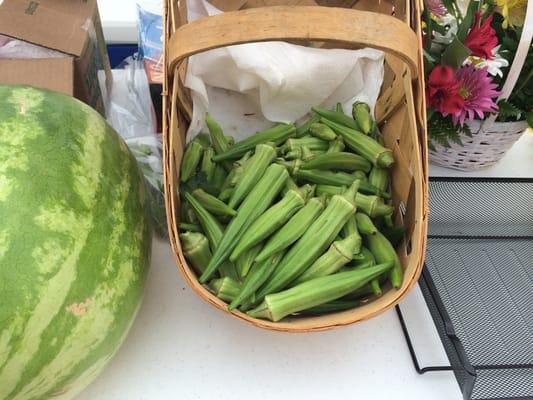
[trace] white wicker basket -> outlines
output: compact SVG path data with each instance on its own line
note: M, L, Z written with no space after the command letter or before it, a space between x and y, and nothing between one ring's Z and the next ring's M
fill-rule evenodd
M429 158L430 162L450 168L467 171L484 168L497 163L520 137L527 127L526 121L504 122L495 122L498 114L494 114L483 121L476 120L468 124L471 129L472 137L460 134L463 145L453 144L447 147L434 143L435 150L429 150ZM498 100L506 99L510 96L520 74L528 53L533 35L533 1L529 1L527 8L523 31L516 54Z

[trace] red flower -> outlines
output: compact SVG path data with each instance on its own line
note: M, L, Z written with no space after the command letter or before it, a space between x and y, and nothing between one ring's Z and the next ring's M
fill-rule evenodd
M447 66L437 65L431 72L426 87L426 94L428 105L434 108L439 112L445 115L457 113L463 109L464 103L464 99L459 92L460 86L455 76L455 72L451 67Z
M498 44L498 40L495 29L490 26L493 19L493 15L490 15L482 24L480 23L481 17L481 13L479 10L475 15L475 20L464 42L465 46L471 50L472 55L486 59L492 59L493 55L492 51Z

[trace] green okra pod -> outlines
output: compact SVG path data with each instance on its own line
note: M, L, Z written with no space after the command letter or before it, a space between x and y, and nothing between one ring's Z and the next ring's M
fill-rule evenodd
M208 239L212 250L214 252L223 236L223 229L221 225L213 215L191 194L187 192L184 192L183 195L194 212Z
M355 308L361 305L363 303L359 300L345 300L339 299L304 310L299 313L301 315L320 315L327 314L344 311Z
M370 114L370 109L367 103L361 102L355 102L352 106L352 112L353 118L356 122L362 132L367 135L371 133L372 128L373 124L373 119Z
M327 151L325 152L327 153L331 153L342 152L345 148L344 139L343 141L342 137L338 136L334 141L329 142L329 146Z
M295 159L288 161L286 161L282 158L278 158L274 161L278 164L283 166L288 170L292 177L293 176L299 171L299 170L303 164L303 161L299 159Z
M335 111L339 113L344 113L342 105L342 103L338 102L336 104Z
M217 191L217 193L220 193L221 189L223 186L225 182L227 175L228 175L226 171L221 165L217 164L215 166L215 170L213 175L212 182L210 182L212 185Z
M259 244L244 252L235 262L236 269L238 274L241 279L245 278L249 272L252 265L256 257L262 249L262 245Z
M206 113L205 120L207 126L209 130L211 142L213 146L214 150L217 155L228 151L231 146L229 140L224 134L222 129L219 124L215 121L209 113ZM231 170L232 166L231 162L225 162L220 163L226 171Z
M293 282L294 285L319 277L333 274L352 260L353 255L356 251L358 246L360 247L361 239L358 233L354 233L343 239L333 242L327 251L321 256Z
M284 185L288 176L287 170L282 166L275 164L271 164L267 169L261 178L249 194L244 200L238 210L236 215L227 226L223 236L215 251L206 270L199 279L201 283L206 283L217 270L222 263L228 259L231 253L244 233L248 228L270 205L274 199L279 193Z
M356 197L356 202L358 209L368 215L372 218L389 215L393 213L393 207L389 205L384 204L383 200L379 197L374 195L366 195L362 193L358 193Z
M278 145L283 142L288 138L294 135L296 130L293 124L280 124L263 131L259 132L242 141L238 142L232 146L226 151L213 157L214 162L218 162L226 160L239 158L248 151L254 149L259 144L268 142L272 142Z
M313 115L310 119L300 126L296 128L296 131L294 137L298 138L308 134L310 126L314 123L319 121L320 117L317 115Z
M346 186L329 185L319 184L317 185L316 186L316 194L319 196L325 196L330 197L336 194L340 194L344 192L346 190Z
M200 226L196 224L186 223L179 223L179 230L183 231L196 232L202 232L202 230Z
M358 181L356 181L341 195L337 195L333 196L325 210L319 216L311 225L298 241L288 251L278 266L272 277L258 293L258 301L268 294L276 292L283 289L291 282L306 270L327 248L337 236L348 219L355 211L355 196L358 186Z
M362 133L339 124L322 117L321 122L334 130L339 135L343 137L345 143L358 154L362 156L377 166L388 168L394 163L394 158L391 150L381 145L370 137Z
M207 147L204 151L201 164L201 169L200 169L205 175L208 182L212 182L215 170L216 165L212 159L215 153L214 154L214 149L211 147Z
M356 241L355 246L353 253L354 255L359 253L362 245L362 239L358 230L355 215L352 215L343 227L342 230L343 237L345 238L351 235L355 237Z
M185 150L182 161L180 172L180 179L182 183L188 181L191 176L195 174L197 168L200 163L204 149L204 147L195 139L188 144Z
M195 140L205 148L209 147L211 145L209 136L207 133L203 132L202 132L198 134L194 140Z
M358 211L355 215L357 226L359 231L364 235L372 235L378 232L378 230L369 216L363 213L359 212Z
M319 107L311 107L314 112L322 117L321 119L326 118L329 120L346 127L359 131L360 129L357 123L354 119L347 115L342 112L333 111L324 109Z
M345 152L330 152L315 156L313 159L304 163L301 168L305 170L310 170L314 169L321 170L342 170L353 171L358 170L366 172L370 171L372 166L370 162L364 158L356 154Z
M370 264L371 265L375 265L376 261L374 256L370 250L366 247L365 246L361 246L359 254L358 254L353 258L353 262L354 266L358 266Z
M283 252L281 252L271 256L262 262L255 262L252 267L243 284L241 290L228 307L229 311L238 307L255 293L269 278L283 257Z
M393 246L383 234L379 232L365 237L367 245L369 249L375 257L377 263L389 262L393 263L393 267L389 273L389 279L393 288L398 288L401 286L403 277L403 269L399 258Z
M260 216L246 231L238 243L230 256L230 260L234 262L245 252L261 242L282 226L300 209L305 205L305 196L298 190L289 190L280 201L273 205Z
M306 181L320 185L348 186L352 184L355 180L359 180L359 191L366 194L372 194L379 195L383 197L390 198L389 194L381 191L364 180L362 179L361 175L356 173L361 171L355 171L354 174L350 174L342 172L337 172L322 170L312 169L306 170L300 169L296 172L295 176Z
M306 146L309 150L314 151L326 151L329 146L328 142L313 136L305 136L298 138L291 138L287 140L281 148L284 153L287 153L301 147Z
M388 179L389 174L388 170L384 168L374 166L370 172L369 177L369 183L371 184L383 192L387 191L388 188L389 178Z
M232 279L237 282L240 281L240 278L237 271L236 267L233 263L229 261L225 261L219 268L218 270L222 278L228 277Z
M387 271L391 268L392 263L390 262L367 268L334 274L313 279L302 283L284 291L267 295L261 304L247 313L253 318L264 318L276 322L288 315L326 303L340 298L360 288L376 277Z
M180 237L184 256L191 264L197 274L201 274L205 269L212 255L209 246L208 239L203 234L196 232L187 232L180 234Z
M236 215L237 212L219 199L209 194L202 189L198 188L193 191L192 194L204 208L211 212L212 214L220 216L228 216L232 217Z
M307 230L323 210L325 206L325 202L323 198L315 198L310 199L304 207L300 210L281 228L270 238L256 258L256 262L261 262L265 260L269 257L286 249L300 238Z
M234 191L234 187L229 187L231 188L227 188L221 191L218 197L218 199L224 202L230 201L229 200Z
M255 149L255 153L250 159L246 161L242 175L236 185L228 204L232 208L236 208L253 188L264 173L267 168L276 157L276 150L271 144L258 144Z
M241 289L241 284L229 277L223 277L225 278L214 279L210 281L209 286L215 295L222 300L226 302L231 302L238 294Z
M318 138L329 142L334 140L337 138L337 134L330 128L327 126L318 122L311 124L309 131L311 135Z

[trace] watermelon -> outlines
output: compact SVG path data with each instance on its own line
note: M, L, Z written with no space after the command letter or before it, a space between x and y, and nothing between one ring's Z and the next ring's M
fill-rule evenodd
M0 86L0 399L26 400L56 398L71 399L98 375L124 340L139 307L150 259L151 231L145 188L140 170L125 144L99 114L81 102L61 94L24 86Z

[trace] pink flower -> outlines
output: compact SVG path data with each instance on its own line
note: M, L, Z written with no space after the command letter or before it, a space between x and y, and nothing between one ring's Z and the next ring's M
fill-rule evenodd
M462 66L456 73L456 78L459 84L459 93L464 100L464 104L461 110L451 114L454 124L463 126L467 115L469 121L475 120L476 115L483 120L485 112L491 113L497 111L498 107L493 98L497 97L500 93L497 89L497 85L492 82L492 78L489 75L486 68L476 68L473 64Z
M442 0L424 0L424 3L427 10L431 13L437 16L441 17L447 14L447 10L445 6L443 5Z

